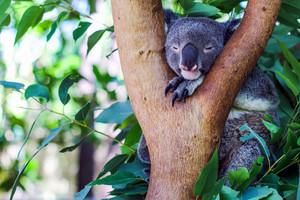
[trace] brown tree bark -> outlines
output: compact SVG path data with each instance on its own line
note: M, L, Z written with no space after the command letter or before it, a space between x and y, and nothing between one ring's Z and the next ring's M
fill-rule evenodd
M197 90L193 96L187 99L186 103L176 103L172 109L171 102L172 95L164 96L164 90L169 80L175 76L166 63L163 49L165 38L163 12L160 0L112 0L113 15L118 46L125 82L132 106L143 131L148 144L151 160L151 172L149 189L147 195L147 199L159 200L164 199L180 200L189 199L194 199L193 188L200 171L210 158L221 137L225 122L235 97L243 82L252 70L265 47L273 29L282 0L249 0L245 15L238 29L225 47L201 86Z

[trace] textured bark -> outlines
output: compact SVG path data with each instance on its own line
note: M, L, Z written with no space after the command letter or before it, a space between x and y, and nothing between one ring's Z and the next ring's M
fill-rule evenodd
M241 24L216 61L214 65L202 84L192 97L188 98L186 103L176 102L172 109L171 102L172 95L164 96L164 90L168 82L175 75L166 63L163 49L165 38L163 12L160 0L149 0L145 1L137 0L112 0L113 14L119 53L126 86L134 111L143 131L148 144L151 160L151 168L150 185L146 199L177 199L181 200L188 199L193 199L193 187L201 169L210 158L221 137L225 122L234 99L244 80L249 74L263 51L272 32L282 0L250 0Z

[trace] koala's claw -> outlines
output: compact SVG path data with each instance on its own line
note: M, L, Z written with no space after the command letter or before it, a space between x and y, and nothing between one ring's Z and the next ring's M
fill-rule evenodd
M174 107L175 102L178 97L178 93L174 93L172 100L172 107Z
M183 92L183 96L184 104L186 101L187 96L188 98L188 90L186 89L185 88Z
M168 84L165 90L165 96L167 96L167 94L169 91L173 86L170 84Z

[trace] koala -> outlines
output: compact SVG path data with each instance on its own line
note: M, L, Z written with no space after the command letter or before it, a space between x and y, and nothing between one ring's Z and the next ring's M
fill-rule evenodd
M180 18L170 10L164 11L167 36L165 44L165 52L167 63L176 74L177 76L172 79L165 88L166 95L171 91L173 92L172 107L176 101L185 101L187 97L191 96L203 81L213 64L215 60L240 23L240 20L231 20L224 23L220 23L212 19L200 17L188 17ZM270 115L279 125L279 121L276 109L279 103L275 88L273 84L264 73L255 67L244 83L237 96L227 119L221 140L219 151L219 178L226 176L229 171L235 171L241 167L245 167L250 171L256 159L264 154L261 150L258 141L251 139L244 142L240 140L248 131L240 132L239 128L245 124L250 127L265 140L269 149L274 151L276 147L270 144L270 136L269 132L262 123L262 119L266 120L264 114ZM138 151L138 156L144 163L150 163L150 158L145 138L142 135ZM264 159L264 168L267 169L267 159ZM230 185L227 179L226 185Z

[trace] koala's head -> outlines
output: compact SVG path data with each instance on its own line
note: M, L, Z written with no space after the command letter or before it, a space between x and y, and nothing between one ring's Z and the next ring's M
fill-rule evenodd
M188 80L194 80L206 74L210 69L216 58L220 53L222 49L231 36L238 25L239 21L235 20L235 26L231 23L219 23L212 19L199 17L199 18L188 17L179 19L173 14L171 18L165 11L165 17L167 32L167 36L165 46L167 62L172 69L179 75Z

